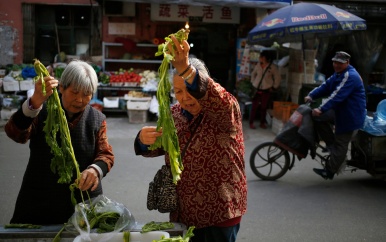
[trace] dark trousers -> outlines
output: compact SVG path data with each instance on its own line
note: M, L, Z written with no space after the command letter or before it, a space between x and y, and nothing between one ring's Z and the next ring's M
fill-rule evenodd
M253 124L255 119L258 108L260 107L260 124L262 124L266 123L266 115L269 102L271 95L272 94L268 91L258 92L260 91L258 91L255 95L252 100L252 104L251 111L249 119L249 123L252 124Z
M330 154L330 158L326 164L326 168L330 171L334 173L338 173L341 167L345 160L348 149L349 144L352 138L356 133L356 131L352 131L344 133L339 134L335 134L333 131L334 115L334 110L330 110L318 117L314 117L314 124L317 132L321 140L325 142Z
M218 227L214 226L197 229L193 230L194 235L191 239L190 241L193 242L236 242L237 233L238 233L240 227L240 224L228 227Z

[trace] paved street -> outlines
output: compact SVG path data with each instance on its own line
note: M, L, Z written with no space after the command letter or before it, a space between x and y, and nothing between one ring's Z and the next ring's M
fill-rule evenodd
M358 171L354 173L346 173L337 177L332 181L326 181L312 173L312 168L318 166L317 162L307 159L296 161L295 167L279 180L274 182L262 181L252 173L249 164L249 156L253 148L261 142L273 140L274 136L270 130L250 130L248 124L244 121L246 153L246 168L249 192L248 197L248 210L242 221L238 238L238 242L249 242L266 241L270 242L293 241L299 242L320 241L335 241L339 242L348 241L386 241L386 183L375 179L363 171ZM155 211L148 211L146 206L147 185L163 162L161 158L150 159L134 156L133 141L142 124L130 124L127 117L114 115L108 118L108 135L116 156L116 162L111 172L103 180L105 195L110 198L126 205L134 215L137 221L144 223L151 221L167 221L168 217ZM17 195L28 158L29 151L28 144L18 144L9 139L1 127L0 134L0 224L7 224L12 215ZM149 122L148 125L155 125L155 122Z

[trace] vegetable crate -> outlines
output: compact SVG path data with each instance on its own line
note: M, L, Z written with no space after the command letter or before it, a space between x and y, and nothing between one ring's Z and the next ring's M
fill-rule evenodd
M14 108L16 109L8 109L2 108L4 109L1 109L0 113L0 117L2 120L6 120L10 119L10 117L19 109Z
M119 106L119 97L104 97L103 100L103 104L105 108L118 108Z
M151 98L152 97L129 97L124 97L127 101L126 105L127 107L127 112L130 124L131 123L143 123L147 122L148 110L150 106Z
M290 102L273 101L273 117L274 117L284 122L287 122L289 119L291 115L299 106L298 104Z
M34 89L34 84L33 80L24 80L19 82L20 86L20 91L27 91L31 89Z
M386 148L385 150L386 142L386 136L376 136L366 132L367 131L359 130L355 140L357 140L359 145L365 153L368 158L374 161L380 161L384 162L385 165L386 163Z
M129 119L129 123L137 123L135 124L143 123L147 122L148 114L148 110L127 110L128 117Z
M127 101L126 105L128 110L148 110L150 106L151 98L152 97L128 97L124 99L128 100Z
M3 88L5 92L18 91L20 91L19 82L17 81L3 81Z

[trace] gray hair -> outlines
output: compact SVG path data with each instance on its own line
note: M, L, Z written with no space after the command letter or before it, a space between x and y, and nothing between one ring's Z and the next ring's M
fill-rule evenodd
M73 88L77 90L82 91L87 94L92 94L97 91L98 79L96 72L91 65L86 62L79 60L72 60L66 67L61 76L60 80L60 84L64 89L68 88L73 83Z
M207 79L210 75L209 71L204 62L201 60L195 57L189 57L189 63L190 63L192 67L196 68L197 72L199 72L202 77L204 77L204 79ZM179 74L175 68L174 68L172 73L172 77L179 75ZM171 78L171 83L173 80L173 78Z

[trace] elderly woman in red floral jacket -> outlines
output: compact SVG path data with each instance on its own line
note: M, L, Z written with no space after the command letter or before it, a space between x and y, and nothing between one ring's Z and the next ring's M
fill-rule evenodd
M186 40L180 44L173 36L172 38L176 46L176 56L172 63L174 67L173 86L178 103L172 107L172 112L181 150L186 149L182 159L184 168L177 184L178 202L178 210L170 213L170 221L183 223L187 226L195 226L193 242L231 242L236 241L241 219L247 208L247 187L244 158L244 145L241 114L237 99L211 78L203 62L195 58L189 58L189 45ZM153 144L158 136L162 136L162 131L158 132L155 127L146 126L141 129L135 142L135 154L150 157L165 155L166 163L169 164L169 157L162 149L148 150L149 145ZM187 142L192 135L191 143Z

